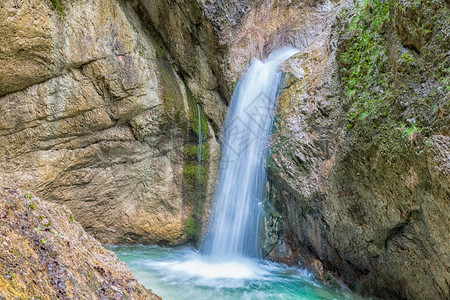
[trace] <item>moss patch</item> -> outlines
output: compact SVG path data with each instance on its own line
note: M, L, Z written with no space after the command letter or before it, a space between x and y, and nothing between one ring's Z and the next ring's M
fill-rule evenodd
M198 233L197 223L194 219L194 218L191 214L186 220L185 228L186 238L189 241L195 241L197 238L197 231Z
M342 98L348 124L346 126L350 136L362 135L371 140L385 153L393 152L406 153L413 141L420 142L437 119L429 113L436 104L439 110L449 105L441 100L445 98L445 86L448 82L448 73L444 70L441 75L431 64L433 60L425 53L433 49L435 57L446 51L434 45L433 37L441 35L439 27L414 24L410 21L416 18L414 14L409 18L402 15L406 10L399 1L366 0L361 4L357 4L353 11L343 11L340 15L344 20L337 57L339 62L343 94ZM427 12L427 7L432 4L427 1L418 1L417 6L423 6L422 10ZM396 36L392 28L401 27L405 24L407 29L400 29L400 36ZM346 22L345 16L356 15ZM421 88L426 85L434 88ZM438 74L438 78L433 74Z
M64 10L63 4L63 0L50 0L51 4L53 10L59 12L57 13L63 14Z
M204 141L207 139L208 135L208 131L207 120L206 116L201 108L201 106L200 102L193 97L192 93L188 90L187 96L188 100L189 112L189 120L192 131L198 136L201 134ZM199 131L198 112L197 104L199 104L200 106L201 131Z
M159 78L160 88L162 91L161 95L163 99L164 107L169 119L174 123L181 125L186 123L185 109L184 105L183 96L180 89L175 75L169 62L167 61L161 60L157 62L159 73Z
M187 145L184 149L184 153L187 160L192 161L199 160L199 146L197 145ZM207 160L209 156L209 153L206 144L202 144L201 147L201 155L200 159L202 162Z

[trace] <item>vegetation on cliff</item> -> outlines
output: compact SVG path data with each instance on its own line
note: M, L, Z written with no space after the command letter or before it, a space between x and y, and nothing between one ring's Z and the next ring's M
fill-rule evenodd
M392 151L407 154L409 146L418 145L420 149L426 146L426 139L445 118L444 113L450 111L449 90L450 62L447 54L449 42L449 21L446 17L450 11L444 1L421 0L405 3L397 1L366 0L362 3L357 2L355 8L341 10L340 17L345 24L340 39L338 58L343 89L344 108L347 112L348 123L347 128L352 135L357 132L371 138L386 155L392 155ZM355 14L352 18L346 17Z
M446 1L390 1L369 0L341 2L335 6L337 16L328 18L329 27L284 68L287 72L280 98L279 113L273 138L270 165L271 195L276 208L282 216L283 227L280 233L282 237L271 253L276 257L287 248L284 254L309 266L320 279L327 271L361 293L386 298L433 299L449 298L449 288L448 255L449 213L448 198L450 187L450 156L449 45L449 8Z

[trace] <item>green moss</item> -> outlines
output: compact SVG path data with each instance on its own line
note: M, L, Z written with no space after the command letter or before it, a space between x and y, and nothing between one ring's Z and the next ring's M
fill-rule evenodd
M386 154L390 156L395 153L402 154L420 153L420 151L411 152L411 146L425 146L421 141L436 123L441 127L443 111L447 111L448 105L445 101L448 83L448 60L444 59L446 53L442 45L447 42L442 37L448 29L447 20L444 16L449 14L444 1L417 1L413 3L404 3L397 0L365 0L363 4L342 12L338 15L343 25L337 57L340 68L343 106L346 112L348 137L363 138L378 146ZM401 35L399 41L408 40L408 44L398 45L395 35ZM404 30L400 33L395 33L390 29L399 26ZM345 19L348 15L351 19L349 21Z
M407 55L409 54L405 52L403 53L401 58L403 62L409 63L413 65L414 66L416 65L417 61L413 56Z
M167 60L167 50L161 38L152 36L154 37L152 39L152 44L154 45L156 52L156 56L158 59Z
M198 160L199 149L198 145L187 145L184 149L184 153L187 160L192 161ZM201 147L201 160L202 162L207 160L209 158L209 154L206 144L202 144Z
M186 157L185 166L183 172L185 180L185 194L191 211L189 217L186 222L185 232L187 241L192 242L197 242L200 234L199 230L201 227L203 211L203 200L206 196L205 191L206 191L207 175L207 170L205 166L197 162L197 153L198 147L193 145L188 145L185 149ZM207 157L206 146L203 157Z
M405 141L409 141L410 143L414 142L417 136L423 129L419 127L417 127L415 123L413 123L408 127L406 127L405 124L402 124L401 130L402 132L402 136Z
M158 61L159 79L160 84L162 91L163 101L165 109L169 118L173 123L181 125L186 122L185 113L185 109L184 104L183 97L174 73L169 62L167 61Z
M187 237L187 240L192 241L196 240L197 238L197 224L193 217L194 216L189 216L186 220L185 228L185 232Z
M185 145L184 150L185 160L185 164L183 172L185 180L184 183L185 193L188 206L191 210L189 217L186 222L185 233L187 241L196 243L199 239L199 230L202 226L203 204L206 197L206 187L208 175L205 165L209 157L207 143L203 143L199 148L198 141L198 137L201 136L203 141L206 141L208 137L208 124L207 119L202 109L200 109L200 115L201 125L199 129L199 119L197 106L201 103L193 97L192 93L188 90L187 95L189 112L188 121L189 128L188 141ZM201 152L200 163L199 162L199 149Z
M341 80L343 85L343 98L347 113L347 131L360 130L371 133L371 137L384 149L390 148L384 143L389 143L393 140L399 140L400 136L396 130L398 123L397 119L392 113L394 102L394 93L389 86L388 63L388 51L386 35L390 27L390 1L372 0L366 0L362 6L357 8L358 12L348 25L342 34L346 37L338 53L338 61L340 65ZM414 62L414 58L405 54L404 58L409 63Z
M368 115L373 114L385 109L389 103L390 93L386 77L383 71L386 67L387 57L387 49L384 44L384 39L381 33L385 28L384 27L389 19L389 1L382 2L378 0L366 1L361 13L350 22L346 33L351 36L347 43L348 47L339 55L339 61L341 65L341 77L344 84L344 88L347 102L352 104L348 114L348 118L350 122L354 122L358 120L364 120ZM379 86L381 89L373 89L372 86Z
M339 288L340 286L339 284L330 273L326 272L324 278L325 283L329 286L333 288Z
M199 130L198 117L198 113L197 104L199 104L201 108L201 105L199 101L195 99L190 91L188 91L187 96L188 100L189 112L189 118L190 126L192 130L197 136L202 135L203 140L206 140L208 136L207 118L206 117L202 109L201 110L200 108L201 129L201 133Z
M63 14L63 10L64 10L62 2L64 0L50 0L52 7L52 9L56 11L61 14Z
M9 251L16 257L20 257L21 256L19 251L15 248L14 248Z
M187 180L189 184L205 184L206 182L207 174L206 169L204 166L193 163L187 163L183 171L185 179Z

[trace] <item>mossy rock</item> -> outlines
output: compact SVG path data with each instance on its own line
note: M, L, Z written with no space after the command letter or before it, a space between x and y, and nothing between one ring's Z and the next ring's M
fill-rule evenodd
M58 12L58 13L62 14L64 13L63 0L50 0L52 7L53 10Z
M391 29L411 21L407 19L399 19L398 15L403 5L397 1L366 0L349 11L344 10L341 14L344 24L340 33L341 37L337 57L341 75L343 108L347 113L347 129L349 140L354 136L363 135L379 148L383 154L395 153L401 155L409 155L411 146L421 142L437 118L431 117L429 112L449 105L441 99L445 99L445 87L448 83L446 68L442 73L426 60L430 60L422 50L432 48L433 38L440 35L439 26L433 26L425 30L430 33L430 38L424 39L419 43L410 42L413 37L397 38ZM421 83L442 88L430 91L421 87ZM355 15L347 21L344 16ZM425 9L429 2L425 1L422 5ZM443 49L434 53L439 56ZM441 74L437 79L433 74ZM448 61L442 64L448 65Z
M194 133L198 136L201 134L203 140L206 140L208 136L208 124L206 116L201 108L201 105L199 101L195 99L190 91L188 91L187 96L188 100L189 112L189 119L191 128ZM198 109L196 105L200 105L200 111L201 131L199 131Z
M196 241L198 237L198 228L197 223L194 219L192 215L186 219L185 229L186 237L186 239L189 241Z

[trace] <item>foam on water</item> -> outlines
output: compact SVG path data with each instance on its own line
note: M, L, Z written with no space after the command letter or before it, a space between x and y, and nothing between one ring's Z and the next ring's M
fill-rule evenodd
M314 279L309 273L304 270L262 260L246 259L227 262L213 261L210 257L206 257L191 248L164 248L153 246L115 246L110 249L115 251L119 258L124 261L136 277L143 285L149 288L166 300L179 300L186 299L211 300L262 299L266 300L275 299L357 299L349 294L344 294L323 286Z
M202 258L186 261L173 264L168 268L171 270L184 272L191 276L196 276L208 279L228 278L239 279L252 279L256 278L260 270L256 269L254 265L242 262L230 261L232 262L217 262L215 263L203 260Z

